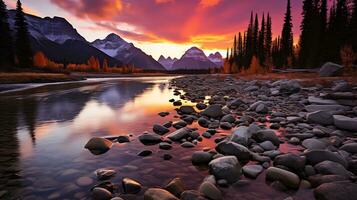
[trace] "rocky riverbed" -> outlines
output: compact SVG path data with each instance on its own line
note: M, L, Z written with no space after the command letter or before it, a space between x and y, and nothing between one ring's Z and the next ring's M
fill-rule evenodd
M310 83L308 87L296 80L281 80L275 81L238 79L227 76L189 76L172 80L170 86L177 98L168 100L175 106L178 120L174 122L170 121L163 124L154 124L151 132L141 134L138 138L143 147L138 156L157 156L154 151L145 149L145 145L167 151L161 158L163 162L172 158L172 152L179 148L185 149L189 153L192 165L198 167L207 172L207 176L197 186L189 187L184 183L191 181L177 178L156 187L148 188L142 184L140 179L123 178L118 187L109 180L116 174L115 170L99 168L96 172L98 183L92 187L91 194L93 199L125 199L129 195L141 193L145 200L196 200L244 199L244 195L236 195L247 189L246 185L257 185L257 191L263 184L273 189L265 197L256 199L287 199L318 199L327 200L344 199L357 199L357 186L356 182L357 168L357 86L341 80L332 82L328 85L321 85ZM97 156L110 150L113 143L127 143L132 139L128 136L105 138L93 138L84 146ZM170 112L160 112L160 116L165 118ZM203 140L210 141L205 147L200 144ZM273 192L285 195L274 198ZM155 176L155 170L147 172ZM79 181L87 184L85 179ZM196 174L191 174L193 180Z

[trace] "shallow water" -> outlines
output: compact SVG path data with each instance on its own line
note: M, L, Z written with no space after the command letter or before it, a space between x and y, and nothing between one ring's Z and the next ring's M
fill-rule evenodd
M168 100L172 98L178 99L169 88L169 81L174 77L152 77L144 78L93 80L82 83L51 85L0 96L0 191L8 191L2 198L7 199L14 199L18 197L25 199L90 199L90 189L98 182L95 177L94 171L99 168L114 168L118 174L111 180L117 187L117 193L121 193L120 184L123 177L133 178L143 184L143 189L138 195L119 195L125 199L142 199L143 192L149 187L162 187L172 178L181 177L188 189L196 189L208 173L207 170L192 166L190 159L192 152L207 147L214 147L214 139L207 139L192 149L184 149L177 144L170 150L159 150L158 145L152 146L143 146L136 137L146 131L152 131L152 125L178 120L176 114L175 108ZM311 197L310 192L300 191L288 194L276 191L266 184L264 180L265 175L261 175L257 181L248 180L248 185L223 189L226 199L283 199L290 195L303 198ZM115 143L111 150L101 155L94 155L84 148L87 141L94 136L115 136L132 134L131 142L123 144ZM136 155L140 150L149 149L154 152L152 156L143 158ZM162 156L168 153L174 157L169 161L164 161ZM169 111L170 115L163 118L157 114L163 111ZM195 123L190 127L198 127ZM203 129L199 128L201 134Z

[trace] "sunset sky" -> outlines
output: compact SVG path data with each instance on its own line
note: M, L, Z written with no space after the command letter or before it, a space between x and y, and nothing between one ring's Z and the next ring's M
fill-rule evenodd
M194 46L202 48L207 54L212 52L219 51L225 56L226 48L231 45L233 36L240 31L244 31L248 23L251 11L256 12L260 15L268 12L272 15L274 37L280 34L283 21L284 13L286 9L286 0L22 0L25 11L41 17L50 16L60 16L66 18L77 30L77 31L89 41L104 37L112 32L116 33L128 41L133 42L136 46L140 48L157 59L161 55L176 57L180 57L189 47ZM301 18L302 0L292 0L292 9L295 39L297 41ZM4 0L9 8L14 8L17 0Z

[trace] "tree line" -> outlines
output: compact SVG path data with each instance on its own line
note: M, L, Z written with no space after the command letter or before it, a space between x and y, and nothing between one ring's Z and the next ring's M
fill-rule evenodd
M3 0L0 0L0 53L0 65L1 69L13 67L15 65L19 67L29 67L33 65L32 57L33 57L31 46L29 33L26 21L21 2L20 0L17 1L14 31L15 32L14 37L11 33L10 24L9 26L8 19L7 9Z
M346 65L351 65L356 61L357 43L357 0L334 0L331 6L329 7L326 0L303 0L302 22L300 26L301 34L297 45L294 45L293 29L291 10L291 1L287 0L287 5L281 34L272 39L272 20L268 13L266 19L264 13L260 21L256 13L254 18L251 12L250 22L247 29L242 33L240 32L234 36L233 47L227 50L227 58L225 64L225 71L234 72L243 72L251 68L253 64L257 67L266 71L273 67L278 68L289 68L293 67L300 68L316 68L329 61Z

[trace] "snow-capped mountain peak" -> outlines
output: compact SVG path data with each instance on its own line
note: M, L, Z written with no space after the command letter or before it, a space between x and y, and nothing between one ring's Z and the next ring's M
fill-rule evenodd
M170 70L171 69L173 64L179 59L175 58L173 60L170 56L166 58L162 55L161 55L158 60L159 63L164 66L166 70Z
M207 57L202 50L196 47L192 47L186 51L182 57L183 58L193 58L197 60L203 60L203 61L208 59Z
M208 57L209 60L214 63L218 66L223 66L224 62L222 55L218 52L214 53L215 54L211 53Z

